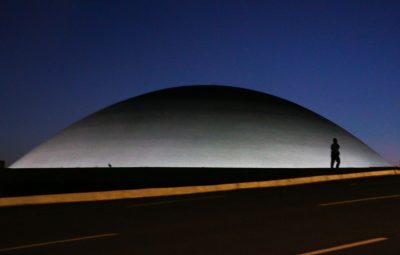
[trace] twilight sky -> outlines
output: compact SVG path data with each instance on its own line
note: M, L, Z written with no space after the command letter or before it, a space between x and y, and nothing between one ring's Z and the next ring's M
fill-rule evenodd
M79 119L110 104L147 92L172 86L196 84L214 84L238 86L264 92L284 98L306 107L335 122L358 137L391 162L398 165L400 157L400 1L323 1L282 1L233 0L131 1L65 1L37 1L1 0L0 5L0 157L9 164L37 145Z

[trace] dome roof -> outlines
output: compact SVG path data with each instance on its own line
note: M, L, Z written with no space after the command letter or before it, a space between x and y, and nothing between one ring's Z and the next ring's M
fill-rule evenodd
M388 166L389 164L375 152L351 134L325 118L303 107L283 99L263 93L235 87L217 86L187 86L161 90L129 99L105 108L75 123L44 143L35 148L13 164L11 168L103 167L107 167L109 163L114 167L222 167L291 168L330 167L330 147L333 137L337 138L341 147L342 167L367 167Z

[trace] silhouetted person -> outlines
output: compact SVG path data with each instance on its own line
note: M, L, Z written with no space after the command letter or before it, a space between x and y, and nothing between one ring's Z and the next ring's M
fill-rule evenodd
M333 138L333 144L331 146L331 168L334 168L334 164L336 161L336 168L339 168L340 162L340 154L339 150L340 146L336 138Z

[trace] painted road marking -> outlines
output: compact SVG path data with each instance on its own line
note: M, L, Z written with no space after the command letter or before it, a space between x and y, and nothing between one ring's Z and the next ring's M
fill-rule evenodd
M221 195L222 196L214 196L202 197L192 198L180 199L163 201L153 202L144 203L140 203L136 204L128 205L128 207L143 207L147 206L160 205L176 203L191 201L205 200L221 198L226 197Z
M320 204L320 206L330 206L337 205L354 203L361 202L377 200L388 199L392 198L396 198L400 197L400 195L398 194L394 195L381 196L365 198L360 199L348 200L334 202L324 203Z
M388 239L384 237L381 237L377 238L367 240L342 245L336 246L329 248L318 250L310 252L302 253L298 255L315 255L328 253L336 251L350 248L370 244L386 240Z
M106 233L108 234L103 234L88 236L79 237L75 238L59 240L46 242L40 243L31 244L18 246L5 248L0 248L0 252L6 252L16 250L32 248L33 248L52 245L56 244L72 242L85 240L102 238L106 237L115 236L119 234L117 233Z
M400 170L390 169L392 170L381 170L377 171L341 174L304 177L263 181L221 184L192 186L155 188L106 191L89 192L58 194L24 196L16 197L0 197L0 207L5 206L35 205L40 204L69 203L76 202L97 201L101 201L121 199L127 199L153 197L160 197L180 195L196 194L236 190L262 188L277 187L315 183L326 182L330 181L352 179L379 176L400 175Z

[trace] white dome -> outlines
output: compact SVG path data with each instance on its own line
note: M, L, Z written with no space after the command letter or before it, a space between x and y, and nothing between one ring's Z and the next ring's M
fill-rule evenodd
M220 86L188 86L166 89L129 99L105 108L77 122L34 149L13 164L11 168L104 167L110 164L114 167L225 167L234 168L239 167L262 168L299 168L330 167L330 144L335 136L341 145L341 167L377 167L390 165L379 155L355 137L340 127L319 115L298 105L283 99L263 93L240 88Z

